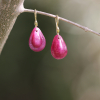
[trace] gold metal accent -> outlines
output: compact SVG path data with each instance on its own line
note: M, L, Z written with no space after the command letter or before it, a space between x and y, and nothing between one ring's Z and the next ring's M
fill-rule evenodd
M35 21L34 23L36 28L38 26L37 17L37 12L35 8L34 12L35 20Z
M59 23L59 16L57 14L55 19L56 25L56 31L59 36L59 34L60 30L58 25Z

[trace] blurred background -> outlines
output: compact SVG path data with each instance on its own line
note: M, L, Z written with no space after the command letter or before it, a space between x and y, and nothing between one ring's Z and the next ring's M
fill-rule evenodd
M60 34L65 41L68 48L68 54L65 58L61 60L57 60L52 57L50 50L53 38L56 34L55 19L42 15L37 14L39 27L42 31L46 39L46 46L44 50L40 52L33 52L29 47L28 43L31 32L34 27L34 13L22 13L18 18L12 30L0 56L0 100L100 100L100 45L100 37L92 33L86 32L74 26L62 21L61 20L59 24L60 30ZM54 14L58 14L60 16L73 21L80 24L88 27L95 31L100 32L100 0L25 0L25 8L31 9L35 9L46 12Z

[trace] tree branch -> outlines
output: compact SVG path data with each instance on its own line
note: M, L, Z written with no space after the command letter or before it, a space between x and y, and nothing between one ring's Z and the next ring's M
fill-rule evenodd
M11 32L11 28L12 29L15 22L18 16L21 12L23 12L24 9L23 4L24 0L1 0L0 5L0 54L2 50L4 45L5 44L9 34Z
M87 27L81 25L77 23L71 21L67 19L60 17L59 18L59 19L66 22L76 26L86 31L87 32L88 31L100 36L100 33L96 32L92 30ZM38 15L39 14L45 15L51 17L56 18L56 15L55 15L48 13L40 11L37 11ZM34 13L34 10L30 9L24 9L24 12L27 12Z

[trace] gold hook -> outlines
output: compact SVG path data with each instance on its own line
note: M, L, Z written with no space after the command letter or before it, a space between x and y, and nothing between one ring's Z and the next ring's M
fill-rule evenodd
M59 16L57 14L55 19L56 25L56 31L59 36L59 34L60 30L58 25L59 23Z
M34 22L36 28L38 26L37 17L37 12L35 8L34 12L35 20L35 24Z

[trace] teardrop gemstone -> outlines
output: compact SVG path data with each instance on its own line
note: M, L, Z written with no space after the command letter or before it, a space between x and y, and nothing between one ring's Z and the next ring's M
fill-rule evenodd
M30 49L31 49L36 52L42 51L45 47L46 43L45 37L44 36L41 30L37 27L35 27L32 31L32 32L29 39L29 45Z
M51 48L51 52L52 56L56 59L62 59L66 56L68 52L67 47L63 39L60 35L56 35L53 40Z

